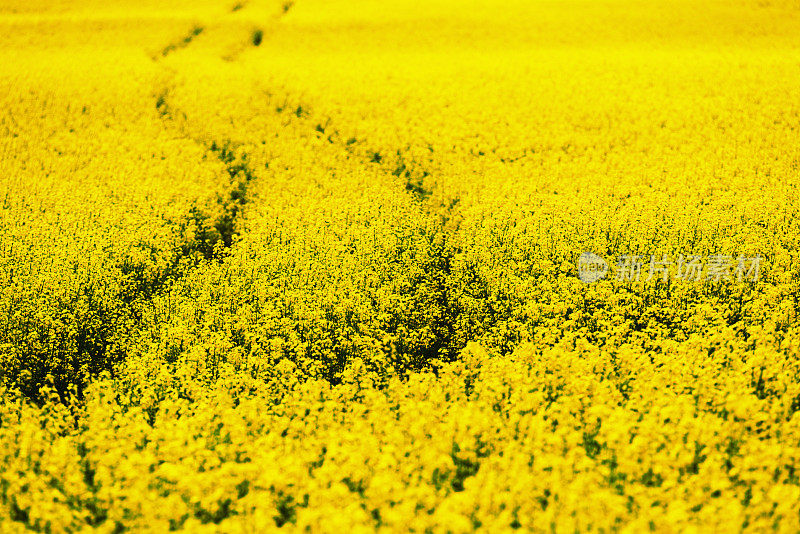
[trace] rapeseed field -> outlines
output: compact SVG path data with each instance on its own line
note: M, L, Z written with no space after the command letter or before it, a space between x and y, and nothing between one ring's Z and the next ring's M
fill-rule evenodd
M35 0L4 0L0 13L0 532L472 532L800 532L800 197L800 6L794 0L463 0L295 0Z

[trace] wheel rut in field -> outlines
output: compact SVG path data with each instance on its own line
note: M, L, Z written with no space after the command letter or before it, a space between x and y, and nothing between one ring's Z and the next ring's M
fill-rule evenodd
M409 203L425 222L419 228L429 244L418 252L418 270L412 291L421 293L419 305L427 311L422 320L416 315L401 318L398 324L388 327L390 332L416 331L422 329L430 332L430 342L413 344L401 337L398 350L409 350L407 371L431 367L433 361L455 359L468 342L482 333L485 324L497 322L501 317L492 310L476 316L475 305L466 303L466 299L477 300L489 294L488 282L480 273L479 268L463 258L458 233L458 198L445 198L429 185L430 172L404 149L375 148L368 139L361 139L349 134L346 128L337 128L330 117L310 112L311 107L288 96L282 99L262 89L268 109L284 119L275 122L291 126L287 135L296 136L298 144L306 143L309 136L316 136L360 166L374 170L376 166L383 177L406 195ZM191 117L194 130L188 124L186 110L178 108L170 88L154 92L156 110L167 126L203 147L205 153L221 162L227 174L224 189L217 192L218 215L210 220L200 212L189 214L203 231L197 233L196 247L207 261L223 261L243 231L242 218L250 200L252 185L259 180L259 171L252 163L247 146L207 131L195 131L204 122L198 117ZM343 365L337 365L326 377L336 383L346 361L355 355L348 353L331 355ZM242 48L260 45L261 35L257 42L251 38L242 44ZM236 61L237 56L217 56L227 64ZM192 54L192 47L187 45L179 53ZM211 109L213 113L226 111Z

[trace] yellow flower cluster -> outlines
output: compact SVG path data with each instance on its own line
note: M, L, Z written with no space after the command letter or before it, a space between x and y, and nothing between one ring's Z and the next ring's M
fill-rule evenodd
M407 0L208 0L187 2L67 0L36 2L9 0L0 14L0 531L320 531L389 532L800 531L800 331L798 327L800 128L800 11L791 0L713 2L649 0L541 1L433 0L423 5ZM604 258L694 255L762 258L758 279L580 279L576 261L587 251Z
M742 352L713 352L700 337L658 355L627 346L608 351L587 345L541 351L523 345L509 358L491 354L471 343L458 361L381 386L357 359L334 388L324 380L298 381L294 365L283 359L265 382L231 374L211 386L193 381L187 368L149 378L148 387L162 391L156 414L144 397L119 397L141 385L95 382L85 404L71 411L55 403L42 410L8 399L2 407L3 491L10 517L39 529L66 530L89 524L109 530L123 527L158 530L259 531L285 526L300 530L467 531L479 528L492 532L518 529L565 532L590 530L669 531L796 530L798 498L798 365L770 349L758 350L758 363Z

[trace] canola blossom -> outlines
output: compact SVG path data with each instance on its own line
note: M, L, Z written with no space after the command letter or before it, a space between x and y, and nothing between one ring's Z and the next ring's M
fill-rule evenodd
M0 7L0 532L272 532L800 532L800 222L800 8L795 1L587 0L554 1L264 0L110 0L6 0Z

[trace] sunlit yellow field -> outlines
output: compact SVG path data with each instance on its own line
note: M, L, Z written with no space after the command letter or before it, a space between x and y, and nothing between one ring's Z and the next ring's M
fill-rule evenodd
M85 0L4 0L0 13L0 532L34 531L345 532L800 532L800 234L800 4L793 0L465 0L295 0Z

